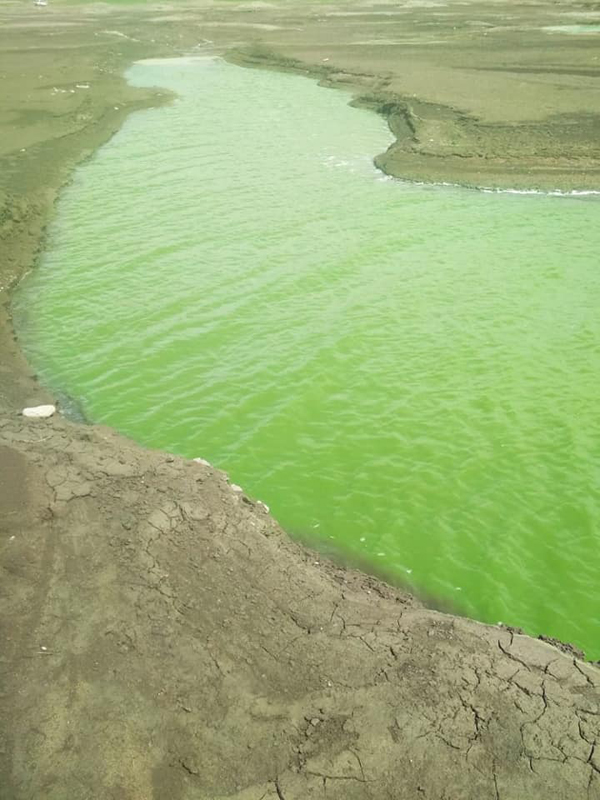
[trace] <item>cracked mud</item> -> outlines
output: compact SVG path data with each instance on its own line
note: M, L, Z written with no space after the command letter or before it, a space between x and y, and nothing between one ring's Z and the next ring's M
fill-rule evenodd
M3 602L12 613L3 615L4 715L18 721L4 740L14 768L2 778L12 797L83 797L76 788L101 779L102 797L249 798L463 798L600 798L600 671L565 651L500 627L494 628L426 609L411 597L362 574L336 568L290 541L259 504L232 489L224 473L204 465L130 445L108 430L72 425L57 417L47 423L4 419L1 430L28 516L2 528Z

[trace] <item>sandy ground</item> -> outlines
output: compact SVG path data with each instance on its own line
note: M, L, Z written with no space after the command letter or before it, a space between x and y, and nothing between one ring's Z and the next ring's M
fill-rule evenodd
M136 58L185 52L229 52L234 61L317 73L326 83L354 86L360 101L387 115L399 142L378 160L387 171L413 178L496 185L600 189L598 37L545 31L547 27L599 21L600 9L592 3L451 3L410 1L398 4L288 5L264 3L141 6L51 6L42 10L23 3L0 3L0 472L0 799L51 798L297 800L312 797L412 800L600 799L600 671L566 648L426 609L415 599L363 574L336 568L290 541L260 505L230 488L225 475L204 465L141 449L106 429L74 425L58 416L49 421L23 421L19 409L51 399L23 360L10 327L10 287L34 264L58 192L75 166L116 131L128 112L169 98L126 86L121 71Z

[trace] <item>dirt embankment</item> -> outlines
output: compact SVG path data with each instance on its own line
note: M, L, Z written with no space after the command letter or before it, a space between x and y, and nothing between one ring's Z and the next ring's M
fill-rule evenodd
M260 39L230 55L233 60L248 65L289 70L315 75L326 86L347 86L356 93L356 103L370 107L387 117L397 141L375 161L382 170L397 177L428 182L447 182L478 187L554 190L600 190L600 112L598 34L593 32L600 22L600 12L594 3L567 3L524 5L509 3L416 3L371 7L361 2L315 11L303 18L292 32L283 21L271 31L261 31Z
M289 540L263 508L232 488L222 473L200 464L141 449L106 430L73 426L62 421L2 420L3 463L13 485L2 504L3 635L2 798L194 798L264 800L419 798L524 800L600 798L600 671L542 641L421 608L413 599L362 574L333 568Z
M508 189L569 192L574 191L600 191L600 115L557 115L551 120L512 123L486 122L452 107L390 91L388 79L320 64L309 64L280 54L263 46L237 49L226 54L229 61L245 66L293 72L317 78L322 86L350 88L356 93L351 105L369 108L386 118L395 140L385 152L374 157L375 165L388 175L406 180L430 183L449 183L474 188Z
M121 12L104 8L51 10L41 25L36 9L1 5L0 92L0 219L2 316L0 320L0 685L0 797L5 800L82 798L236 800L302 800L312 797L411 800L545 800L549 797L594 800L600 797L600 672L571 653L523 635L426 610L415 599L360 573L337 569L289 540L261 506L233 489L222 473L204 465L145 450L102 428L72 425L58 416L48 421L26 421L19 416L21 406L49 399L26 365L11 334L6 288L34 262L56 194L75 164L109 137L130 110L162 99L128 88L121 75L125 64L136 58L215 46L225 49L256 39L314 67L336 57L336 69L326 70L329 83L350 81L375 103L392 102L390 121L410 139L413 116L451 115L433 94L445 90L458 109L465 69L406 105L423 74L408 68L413 61L424 66L433 29L446 44L434 53L438 65L455 53L452 22L492 11L477 5L440 16L415 45L355 44L381 17L372 9L355 6L290 8L253 4L227 9L214 6ZM403 19L389 18L386 36L418 37L431 13L412 3ZM559 92L564 113L576 113L581 83ZM473 91L473 104L483 103L481 92Z

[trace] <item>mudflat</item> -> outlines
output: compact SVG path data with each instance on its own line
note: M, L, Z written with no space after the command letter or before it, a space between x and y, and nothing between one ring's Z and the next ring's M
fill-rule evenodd
M10 324L10 289L36 260L57 195L74 168L117 130L128 112L171 99L164 92L133 89L124 82L123 68L137 58L195 53L221 54L252 66L305 71L332 85L351 86L359 102L387 116L398 141L376 163L392 174L413 179L520 188L600 190L598 36L586 29L600 18L595 4L409 3L402 4L307 4L90 5L37 7L13 3L0 4L0 239L3 251L0 266L0 467L1 663L0 782L2 798L217 798L298 800L309 797L352 798L600 798L600 673L571 648L429 610L407 594L360 573L337 568L291 541L257 502L232 489L225 475L209 466L142 449L107 429L72 424L58 415L48 420L24 420L21 408L52 400L22 358Z

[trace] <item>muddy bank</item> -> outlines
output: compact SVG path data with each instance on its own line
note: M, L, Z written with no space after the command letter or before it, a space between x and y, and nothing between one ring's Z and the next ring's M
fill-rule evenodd
M600 765L594 745L600 735L600 672L543 642L424 609L410 597L364 575L330 566L290 541L260 505L232 489L222 473L192 461L140 449L107 430L75 426L58 419L37 422L2 419L3 463L11 465L12 493L3 494L1 538L3 575L2 797L237 798L419 798L600 798Z
M397 178L428 183L449 183L468 187L569 192L574 191L600 192L600 114L557 114L548 119L503 123L482 120L453 107L390 91L390 77L340 69L332 65L307 63L281 54L264 46L251 46L229 51L226 56L232 63L257 68L276 69L318 78L320 85L332 88L341 87L352 90L355 94L352 105L369 108L385 117L395 138L386 152L375 156L374 162L383 172Z
M168 99L129 88L121 77L125 65L139 57L244 47L258 37L269 54L275 48L312 69L332 57L332 31L336 31L336 66L321 73L331 84L351 82L367 102L398 104L386 113L398 130L401 158L420 157L404 128L414 116L447 115L451 131L459 92L448 76L417 101L409 97L424 73L422 49L451 73L453 22L493 11L484 7L449 7L417 44L397 46L423 68L412 77L389 44L355 45L358 32L381 17L362 6L286 8L282 6L182 7L127 12L102 7L51 9L41 23L36 10L7 4L0 7L4 25L0 47L1 168L0 479L1 658L0 786L2 798L215 798L299 800L309 797L388 798L600 798L600 763L595 745L600 735L599 670L546 643L423 608L415 599L361 573L337 569L291 541L259 504L232 490L222 473L199 464L142 449L105 429L73 425L60 418L27 422L18 415L21 407L50 399L26 365L11 332L7 289L34 263L57 193L73 168L120 127L128 111ZM387 36L416 36L434 18L415 5L403 19L388 18ZM588 92L591 111L596 101L583 82L559 92L543 84L542 95L559 94L564 113L576 114L579 92ZM466 126L478 112L484 126L495 126L475 89ZM432 56L426 45L433 29L448 42ZM518 102L508 129L525 128ZM584 135L578 159L594 154ZM434 96L438 91L456 95L444 106Z

